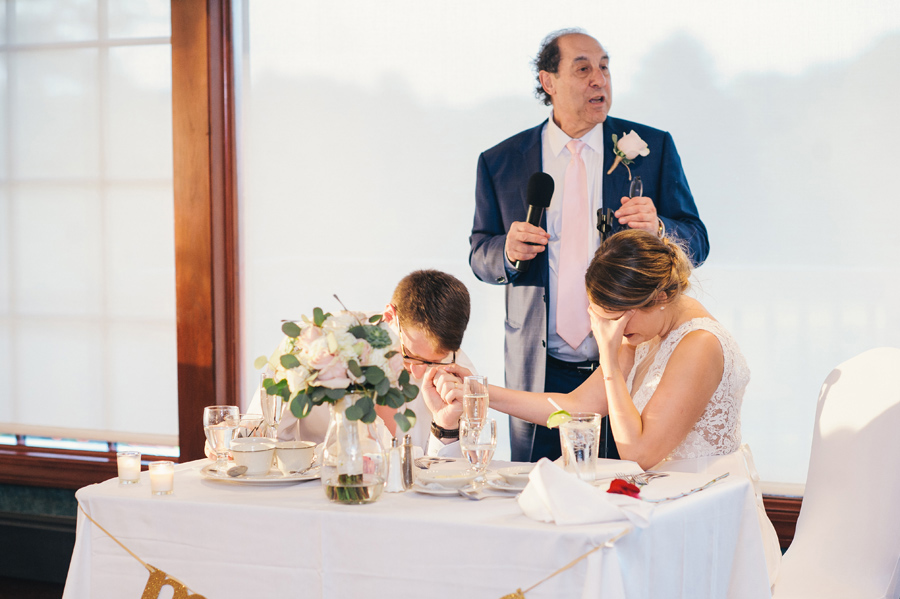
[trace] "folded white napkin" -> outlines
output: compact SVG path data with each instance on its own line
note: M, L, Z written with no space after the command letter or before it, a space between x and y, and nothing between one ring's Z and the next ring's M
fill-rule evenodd
M536 520L564 525L620 521L629 520L636 526L644 528L648 525L654 506L638 499L623 495L606 493L607 485L596 487L579 479L545 458L539 461L529 475L529 482L518 498L518 502L525 515Z

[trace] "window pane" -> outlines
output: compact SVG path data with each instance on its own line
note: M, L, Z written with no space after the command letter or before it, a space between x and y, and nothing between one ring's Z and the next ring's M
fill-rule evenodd
M5 187L0 186L0 319L9 317L11 293L10 267L12 240L10 225L11 209Z
M171 33L170 18L170 8L171 0L107 0L108 8L109 38L123 38L169 37Z
M148 179L159 178L171 180L173 166L172 143L171 58L170 45L155 46L115 47L109 50L110 82L106 134L107 139L106 152L107 176L111 179Z
M14 268L13 293L17 315L76 316L100 316L102 309L103 273L102 218L99 194L94 187L32 184L17 187L12 198L13 206L13 262Z
M174 332L175 304L174 210L171 185L142 186L130 185L115 185L107 189L107 208L108 244L112 251L107 252L107 309L110 317L164 321Z
M7 161L9 154L9 129L7 121L8 115L7 109L8 105L8 80L6 53L0 53L0 181L4 180L8 177L7 170L8 168ZM2 10L2 5L0 5L0 10Z
M174 323L140 323L114 322L109 326L108 333L107 391L106 404L108 416L107 428L122 431L136 431L144 434L177 435L178 428L177 391L177 366L176 337ZM198 429L202 428L201 416L197 415L196 424Z
M17 178L55 179L64 178L95 178L99 176L99 140L98 53L96 49L78 49L80 50L19 52L9 55L16 72L12 111L16 116L12 144L15 171L11 175Z
M98 423L105 423L105 355L103 351L103 330L99 323L72 319L19 319L14 350L19 357L14 390L17 402L17 422L52 427L83 428L98 428Z
M14 39L16 43L37 43L97 40L97 0L16 0L14 4Z

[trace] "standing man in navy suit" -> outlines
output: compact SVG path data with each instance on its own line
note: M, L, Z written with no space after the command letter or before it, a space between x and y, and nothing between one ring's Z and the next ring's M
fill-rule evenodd
M704 262L709 252L707 232L700 218L670 133L608 116L612 98L609 57L598 41L579 30L565 30L551 34L544 41L535 62L538 80L537 94L552 110L551 117L537 127L521 132L481 154L478 162L475 217L470 242L470 264L476 277L488 283L506 285L505 386L535 392L568 392L579 386L597 366L598 348L588 329L585 337L566 333L564 341L557 328L557 320L567 321L573 313L578 316L587 304L582 275L580 292L560 291L560 254L571 256L571 250L562 250L562 239L579 236L588 261L600 243L596 217L599 207L614 210L616 229L631 227L683 240L695 265ZM535 461L542 457L554 459L561 454L557 431L510 417L512 460ZM532 174L543 170L554 178L555 190L540 227L525 223L527 211L526 188ZM562 236L563 202L568 172L579 172L583 199L579 214L591 216ZM633 130L648 144L649 154L635 158L627 169L620 164L610 172L615 159L613 134L618 140ZM641 176L643 194L629 199L630 175ZM532 262L527 272L517 272L512 265L519 260ZM605 441L610 457L618 457L613 441ZM580 171L569 171L580 157Z

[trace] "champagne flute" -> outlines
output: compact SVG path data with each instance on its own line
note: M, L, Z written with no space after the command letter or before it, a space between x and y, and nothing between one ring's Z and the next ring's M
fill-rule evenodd
M487 418L478 420L460 419L460 436L459 440L461 451L466 458L478 471L482 480L496 448L497 440L496 420Z
M265 382L267 375L261 373L260 380L260 399L261 409L268 429L272 438L277 440L277 435L278 427L282 418L284 407L284 403L283 398L279 395L271 395L266 392Z
M489 405L488 385L487 376L473 375L465 377L463 385L463 419L473 421L486 419Z
M216 469L217 473L223 473L227 470L230 450L230 444L235 431L240 421L240 415L238 406L230 405L205 406L203 413L203 423L208 443L216 454Z

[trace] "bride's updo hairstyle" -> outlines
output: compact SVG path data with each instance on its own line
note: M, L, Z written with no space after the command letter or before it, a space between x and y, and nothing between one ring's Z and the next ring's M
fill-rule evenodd
M586 286L589 299L595 304L610 312L616 312L645 308L660 303L670 303L688 289L692 266L682 247L675 242L665 237L661 239L650 233L639 229L628 229L612 235L599 247L586 272ZM657 298L660 292L666 292L666 300L658 303Z

